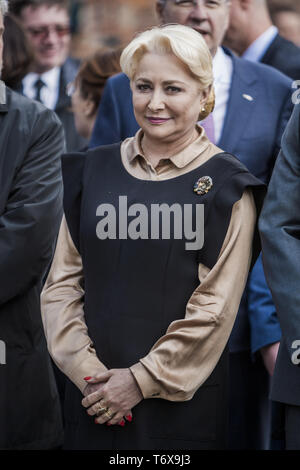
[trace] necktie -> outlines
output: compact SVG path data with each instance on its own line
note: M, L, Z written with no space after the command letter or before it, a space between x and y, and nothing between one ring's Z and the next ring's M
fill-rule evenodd
M208 138L211 142L215 144L215 133L213 117L212 113L210 113L204 120L200 122L200 124L204 129Z
M40 94L42 89L45 85L45 84L39 77L34 84L34 87L36 91L35 100L41 102L42 104L41 96Z

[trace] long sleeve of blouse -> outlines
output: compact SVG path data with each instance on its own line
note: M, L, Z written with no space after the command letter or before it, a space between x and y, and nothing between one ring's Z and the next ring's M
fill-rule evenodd
M230 222L217 262L211 270L200 263L198 271L199 285L192 294L186 306L185 314L182 319L172 322L165 333L153 346L149 353L138 362L129 366L145 398L161 398L173 401L182 401L189 400L202 383L209 377L216 365L225 347L233 326L247 278L252 254L252 241L256 219L256 212L254 200L251 190L246 188L240 200L234 204ZM53 263L41 297L43 322L49 351L57 365L82 392L86 386L85 377L107 370L105 365L97 355L85 321L84 312L84 289L82 260L72 241L65 218L63 217Z

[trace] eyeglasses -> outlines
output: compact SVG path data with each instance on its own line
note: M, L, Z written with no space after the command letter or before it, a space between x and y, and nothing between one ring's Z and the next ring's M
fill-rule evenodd
M202 3L205 8L210 9L216 9L222 6L226 3L227 0L201 0L200 3ZM176 6L184 8L193 8L197 6L199 2L197 1L199 0L174 0L173 2Z
M28 27L27 26L26 31L30 33L33 37L41 39L46 39L49 35L51 31L56 33L57 36L62 37L63 37L70 34L70 26L68 25L61 25L57 24L55 25L48 26L34 27Z

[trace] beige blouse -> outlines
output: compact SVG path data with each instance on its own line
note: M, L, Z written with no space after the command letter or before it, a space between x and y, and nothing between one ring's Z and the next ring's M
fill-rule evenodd
M128 364L145 398L157 397L173 401L189 400L214 369L224 349L233 326L247 278L252 254L252 241L256 219L256 208L251 190L247 189L240 200L234 204L228 230L216 264L211 270L200 263L198 271L199 285L192 294L187 304L184 318L172 322L165 333L153 346L149 353L135 364ZM82 392L86 385L84 377L108 370L97 355L85 321L83 297L83 271L81 258L72 241L65 218L63 218L58 239L57 246L52 266L41 297L43 322L50 354L57 365ZM126 170L137 178L147 180L161 180L175 177L194 169L221 151L208 140L203 129L199 127L199 137L186 149L169 159L161 160L155 169L143 154L141 145L142 131L138 131L135 137L127 139L121 144L121 158Z

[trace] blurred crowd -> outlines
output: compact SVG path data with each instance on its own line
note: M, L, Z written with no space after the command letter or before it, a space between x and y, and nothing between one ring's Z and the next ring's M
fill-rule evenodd
M75 73L80 60L91 59L90 64L85 64L80 73L85 82L83 96L87 94L87 87L93 87L92 93L95 98L95 110L99 103L101 94L107 77L112 74L120 71L117 58L125 44L131 39L137 31L141 31L156 23L156 18L152 0L132 0L125 2L118 0L111 1L105 0L71 0L68 4L68 18L62 18L62 23L68 23L69 29L60 33L60 41L64 43L60 57L54 57L48 66L63 65L68 55L68 67L64 67L66 71L63 85L65 86L75 78ZM30 33L31 42L23 30L24 23L20 22L20 14L13 11L5 17L5 37L4 62L2 78L7 85L14 89L18 89L22 80L30 69L34 68L34 56L37 52L39 42L43 42L43 34ZM300 47L300 6L298 0L268 0L268 5L271 21L278 29L279 35ZM227 37L224 43L240 56L242 52L239 46L243 43L241 35L237 35L237 43L233 45ZM73 105L78 107L78 86ZM74 90L74 85L67 90L70 96ZM39 59L42 60L43 48ZM234 28L234 19L232 19L232 28ZM118 8L118 15L113 14ZM75 82L79 84L79 76ZM85 140L79 140L82 145ZM43 21L43 16L38 20ZM239 22L236 28L240 28ZM111 61L107 58L111 55ZM75 143L74 148L79 147Z
M152 0L130 0L125 2L121 0L114 0L114 2L107 0L73 0L72 13L72 29L74 34L73 49L75 55L83 57L88 48L92 51L100 45L112 45L123 44L127 42L132 38L136 31L145 29L156 23L156 18ZM292 41L299 45L299 34L300 29L299 25L300 5L297 0L268 0L268 6L273 23L278 27L281 35L287 39ZM118 15L114 15L116 10L118 10Z
M135 33L158 23L153 0L74 0L70 2L62 0L40 2L36 0L11 0L9 13L4 16L4 39L2 79L9 88L31 99L39 102L56 113L64 128L66 150L70 152L83 150L89 147L107 143L110 129L101 119L114 114L114 130L120 125L122 112L118 103L118 92L122 92L121 100L125 99L127 83L121 83L114 89L114 81L107 81L121 72L119 60L123 48ZM269 143L253 135L253 145L257 145L257 159L262 146L265 151L270 146L270 157L264 167L259 167L256 175L268 184L274 163L273 155L279 153L280 139L291 113L291 106L285 107L292 80L300 79L300 9L299 0L268 0L268 11L262 7L256 10L244 7L255 0L233 0L228 28L222 25L222 45L234 52L233 56L257 63L262 62L280 71L286 76L278 87L278 106L284 115L280 123L272 124L270 117L267 132L273 133ZM244 381L233 399L235 404L240 400L241 422L234 421L232 431L231 448L283 448L283 411L268 399L270 379L273 374L281 335L278 323L272 317L270 338L257 341L257 345L233 350L237 360L237 351L247 355L245 368L241 357L236 366ZM64 379L58 369L53 365L61 400L64 396ZM252 103L256 97L240 91L244 102ZM266 70L265 89L271 88L272 78ZM162 16L164 1L158 3L157 10ZM248 299L247 310L253 299L253 306L258 299L254 296ZM241 435L240 428L249 426L250 431ZM116 136L120 140L128 136L127 131ZM253 360L260 352L260 366ZM258 44L257 40L264 35L264 45ZM253 397L249 392L259 384ZM124 130L131 121L131 115L124 125ZM216 49L211 48L214 54L221 45L216 43ZM274 77L274 83L280 80L279 74ZM281 101L279 95L281 91L284 96ZM263 73L263 67L257 73Z

